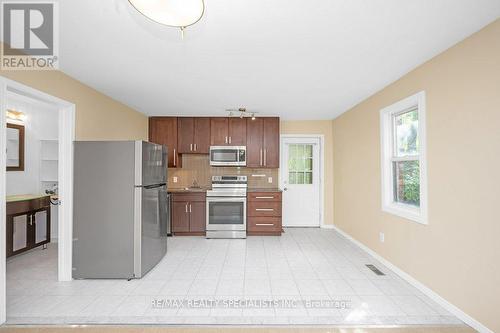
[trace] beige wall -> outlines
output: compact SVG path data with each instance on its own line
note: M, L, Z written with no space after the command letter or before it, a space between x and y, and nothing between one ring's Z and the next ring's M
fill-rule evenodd
M148 124L146 116L120 103L59 71L0 71L0 75L75 104L76 108L76 140L116 140L147 139Z
M335 196L335 224L340 228L385 258L494 331L500 332L500 240L499 189L500 185L500 19L486 28L416 69L336 119L333 125ZM429 224L424 226L381 211L379 110L395 102L422 90L427 92L427 128ZM385 232L385 243L380 243L377 238L380 231Z
M334 190L333 167L333 135L332 128L333 122L330 120L302 120L300 121L281 121L281 134L319 134L324 135L324 165L325 169L324 173L325 177L324 182L324 200L325 204L324 211L324 224L333 224L334 217L333 210L333 194Z

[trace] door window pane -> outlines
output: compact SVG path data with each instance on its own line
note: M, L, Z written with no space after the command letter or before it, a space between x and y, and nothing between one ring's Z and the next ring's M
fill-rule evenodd
M312 161L313 163L312 159L309 159L309 158L305 160L305 171L312 171Z
M312 184L313 174L312 176L313 160L313 144L290 144L288 147L289 154L288 155L288 163L289 175L288 180L289 184Z
M414 155L418 154L419 143L418 140L418 112L417 108L412 110L399 114L394 117L395 125L395 155L398 157Z
M312 184L312 172L305 172L304 175L304 183L307 184Z
M405 161L393 162L393 167L394 201L400 203L408 204L416 206L420 206L420 189L419 160L414 161Z

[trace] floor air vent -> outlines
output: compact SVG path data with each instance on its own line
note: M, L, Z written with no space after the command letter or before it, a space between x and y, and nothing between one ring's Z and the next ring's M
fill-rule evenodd
M371 264L367 264L366 266L377 275L382 276L386 275L375 266Z

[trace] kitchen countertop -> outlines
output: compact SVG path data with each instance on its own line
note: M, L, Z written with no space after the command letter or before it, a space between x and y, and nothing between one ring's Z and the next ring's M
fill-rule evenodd
M6 196L6 201L7 203L11 202L30 201L28 200L38 199L50 196L51 195L43 194L25 194L21 195L12 195Z
M282 192L282 190L278 188L248 188L247 192Z
M200 188L168 188L167 192L174 193L181 193L200 192L206 192L207 190L211 190L211 188L207 187L202 187ZM282 192L282 190L278 188L249 188L248 187L247 192Z
M206 191L211 189L212 188L202 187L200 188L168 188L168 190L167 191L171 193L182 193L199 192L206 192Z

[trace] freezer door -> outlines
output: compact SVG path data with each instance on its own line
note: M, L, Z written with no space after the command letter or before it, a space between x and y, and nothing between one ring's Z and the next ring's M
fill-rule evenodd
M167 213L165 204L167 195L166 186L155 185L136 188L137 193L140 197L140 208L140 219L139 221L140 227L136 228L136 237L140 237L136 243L136 252L135 274L138 278L142 277L154 267L164 256L167 250Z
M136 141L136 178L136 186L141 186L157 184L165 184L167 179L167 153L167 147L165 146L143 141Z

